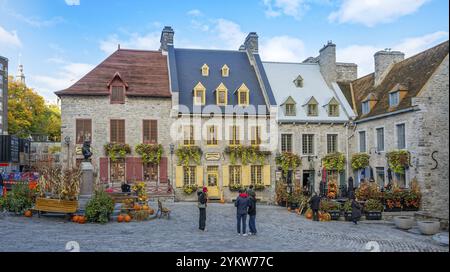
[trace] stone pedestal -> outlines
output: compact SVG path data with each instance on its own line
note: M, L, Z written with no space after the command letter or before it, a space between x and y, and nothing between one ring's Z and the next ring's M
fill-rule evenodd
M89 162L82 162L81 165L81 171L82 173L80 186L79 205L79 209L80 211L84 211L86 205L89 200L92 196L94 189L94 175L93 170L94 172L93 165Z

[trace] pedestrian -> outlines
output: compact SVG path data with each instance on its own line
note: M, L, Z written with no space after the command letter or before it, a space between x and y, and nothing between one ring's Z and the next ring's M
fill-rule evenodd
M251 184L247 190L247 192L248 196L256 198L256 194L253 188L254 188L253 184Z
M352 222L356 225L358 220L361 218L361 209L362 209L361 205L357 202L355 196L354 198L353 196L351 205L352 211Z
M315 221L319 221L318 214L319 211L321 198L317 195L317 192L314 192L314 194L312 198L310 199L309 203L311 208L313 212L313 220Z
M349 199L353 199L354 195L354 188L353 179L354 178L350 177L348 179L348 197Z
M255 197L250 195L249 198L249 206L248 210L249 218L249 234L251 235L255 235L257 234L256 225L256 202L257 202Z
M207 187L203 187L203 189L202 190L197 192L198 196L199 219L199 230L206 232L207 231L206 226L206 217L207 197Z
M246 229L246 219L248 211L249 203L249 201L248 194L242 189L239 190L239 195L235 202L235 206L237 209L237 229L238 235L240 235L247 236ZM242 229L241 227L242 224Z
M3 196L3 190L4 184L3 175L3 171L4 170L0 169L0 196Z

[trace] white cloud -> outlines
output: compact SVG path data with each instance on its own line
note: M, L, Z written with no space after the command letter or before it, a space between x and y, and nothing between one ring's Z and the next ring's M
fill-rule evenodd
M53 76L45 75L30 75L30 81L28 85L32 86L48 101L54 102L57 99L53 92L65 89L69 87L94 68L94 65L83 63L65 63L60 68L57 73Z
M76 6L80 5L80 0L65 0L65 3L70 6Z
M265 5L266 9L265 13L267 17L277 17L283 14L289 16L293 17L298 20L300 19L309 8L308 1L306 0L263 0L263 4Z
M100 49L107 54L110 54L117 50L119 43L121 48L128 49L154 50L158 49L160 45L160 32L152 32L142 35L136 33L132 33L128 34L128 38L124 40L119 38L120 37L116 34L111 35L105 40L100 41Z
M441 42L449 38L449 33L444 31L439 31L418 37L406 38L394 45L352 45L341 49L337 48L337 57L338 61L347 62L353 62L358 64L358 75L361 76L374 72L374 62L373 55L378 51L387 48L392 48L392 50L397 50L405 53L406 58L421 52L432 47L440 42Z
M197 20L191 20L191 26L195 29L201 30L201 31L205 32L209 31L210 27L208 24L205 24Z
M299 62L305 59L305 49L303 41L299 39L293 37L287 36L277 36L261 42L260 49L261 58L265 61L276 61L295 62Z
M396 1L388 0L343 0L338 10L331 13L328 18L331 22L346 23L357 23L372 27L380 23L386 23L391 22L402 16L408 15L413 13L430 0L394 0Z
M201 16L204 14L199 10L197 9L194 9L189 11L186 13L190 16L196 17Z
M232 21L231 21L222 18L215 21L216 25L214 30L218 37L222 42L225 47L229 49L238 49L243 43L247 34L242 31L240 25Z
M22 44L18 36L16 31L13 31L9 32L1 26L0 27L0 48L1 46L8 47L20 47L23 45Z

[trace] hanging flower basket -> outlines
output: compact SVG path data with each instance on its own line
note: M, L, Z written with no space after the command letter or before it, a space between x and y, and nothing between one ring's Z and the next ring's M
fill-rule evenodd
M163 148L162 145L158 144L138 144L135 149L136 153L142 157L142 161L145 163L149 163L158 164L160 163L163 152Z
M336 170L340 172L344 171L345 167L345 161L346 163L345 155L341 153L337 152L335 153L329 154L325 156L322 160L323 166L326 170Z
M196 185L185 185L183 188L183 190L186 195L190 195L197 191L198 190L198 186Z
M301 166L302 162L300 156L290 152L284 152L276 156L276 164L281 167L284 173L286 173L290 169L294 170Z
M408 151L402 150L397 150L389 152L386 155L389 166L392 170L395 173L399 174L403 174L405 169L409 167L410 163L410 154Z
M127 144L113 143L109 143L104 145L105 155L109 157L113 162L118 160L120 158L125 158L127 154L131 154L131 149L129 145Z
M369 161L370 157L368 154L364 153L357 153L352 155L351 164L353 170L363 169L369 166Z
M242 164L246 165L249 163L255 163L264 164L265 162L266 157L271 155L271 151L261 151L258 147L250 146L229 146L225 148L224 152L230 156L230 164L235 165L238 159L240 159Z
M183 146L185 147L181 147L176 150L176 154L178 158L178 165L189 166L190 161L194 161L198 166L201 162L202 151L199 147L195 146Z

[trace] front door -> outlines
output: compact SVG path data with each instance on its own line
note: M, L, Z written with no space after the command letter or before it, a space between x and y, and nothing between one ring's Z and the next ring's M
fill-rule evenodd
M314 171L312 170L304 170L303 173L303 186L306 186L310 194L314 193L315 188L314 183Z
M218 166L207 166L207 180L208 196L211 198L219 198L220 196L219 186L218 182L219 178L218 170Z

